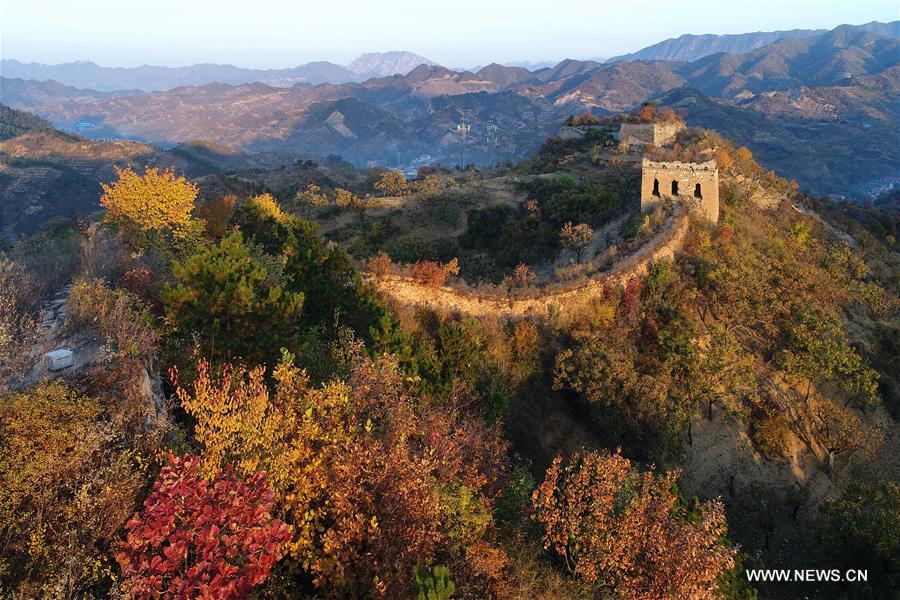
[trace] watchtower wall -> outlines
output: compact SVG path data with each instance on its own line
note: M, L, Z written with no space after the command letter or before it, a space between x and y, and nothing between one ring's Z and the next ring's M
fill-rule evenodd
M646 211L668 198L678 198L709 221L714 223L718 221L719 213L719 192L717 164L714 160L702 162L657 162L644 158L642 162L641 211Z
M677 134L686 127L683 121L661 121L659 122L637 123L622 123L620 127L620 141L629 145L638 146L654 145L659 146L666 145L674 141Z

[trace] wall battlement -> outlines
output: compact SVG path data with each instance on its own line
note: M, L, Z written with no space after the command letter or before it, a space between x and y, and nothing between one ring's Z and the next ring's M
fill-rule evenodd
M641 207L642 213L663 201L664 198L678 198L709 221L717 223L719 215L719 192L717 163L713 160L702 162L683 162L679 161L659 162L644 158L642 162Z
M661 121L659 122L637 123L622 123L620 127L620 141L629 145L642 147L649 145L662 146L673 142L677 134L686 128L684 121Z

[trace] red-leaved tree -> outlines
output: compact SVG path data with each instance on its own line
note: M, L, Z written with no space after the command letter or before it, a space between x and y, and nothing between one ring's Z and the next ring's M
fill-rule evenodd
M281 546L291 538L287 524L272 517L273 494L269 487L265 473L257 473L245 481L234 475L230 467L208 479L202 478L200 458L188 455L181 457L172 455L160 474L140 513L128 522L126 539L116 557L122 570L124 591L134 598L210 598L225 599L246 597L252 588L267 578L273 565L281 558Z

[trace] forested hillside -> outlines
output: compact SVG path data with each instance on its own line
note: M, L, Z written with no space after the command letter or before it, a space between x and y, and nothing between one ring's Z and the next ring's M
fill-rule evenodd
M900 379L900 261L896 214L823 204L756 163L751 152L708 130L686 129L667 152L717 161L722 214L717 224L697 219L676 201L643 214L638 209L641 154L612 138L609 123L581 114L568 121L574 135L549 139L528 161L480 171L424 167L414 180L387 169L358 170L339 159L185 178L185 167L121 166L104 179L97 198L103 212L20 239L0 255L0 589L10 597L455 598L877 598L900 590L896 527L900 522ZM537 314L471 313L433 301L447 293L504 305L587 285L590 293ZM749 584L745 568L868 568L868 583ZM410 303L385 291L384 282L398 279L414 284L420 295ZM71 348L73 366L49 371L43 351ZM673 251L643 260L663 240ZM683 234L669 245L673 223L684 222Z

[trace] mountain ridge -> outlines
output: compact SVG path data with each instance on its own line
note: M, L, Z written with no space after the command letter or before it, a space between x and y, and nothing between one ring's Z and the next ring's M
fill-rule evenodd
M790 30L765 32L752 32L737 34L684 34L676 38L670 38L634 52L612 57L605 62L609 63L623 61L648 60L661 60L694 61L717 53L744 54L785 39L799 39L818 36L827 33L828 29L794 29ZM885 36L900 37L900 20L885 23L874 21L860 25L841 25L836 28L846 27L874 33Z

